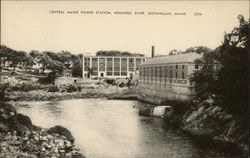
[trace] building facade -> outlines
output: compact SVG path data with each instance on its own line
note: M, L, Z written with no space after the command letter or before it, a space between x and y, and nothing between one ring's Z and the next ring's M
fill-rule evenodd
M143 63L146 59L146 57L136 56L87 56L83 56L83 77L98 77L117 78L125 78L135 74L135 72L139 70L139 65Z
M197 70L199 70L199 65L195 65L194 60L202 57L202 55L195 53L189 53L185 54L173 55L170 56L156 57L148 60L139 66L139 75L140 75L137 87L137 90L145 100L146 101L157 103L157 99L160 100L188 101L192 99L195 93L193 87L189 81L189 77Z

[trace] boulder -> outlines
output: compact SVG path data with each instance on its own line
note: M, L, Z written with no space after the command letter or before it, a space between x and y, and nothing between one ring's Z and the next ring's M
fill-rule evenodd
M144 116L151 116L152 113L154 108L152 107L141 107L143 108L139 108L139 115Z
M22 114L17 114L13 116L12 116L6 120L6 122L10 129L14 131L17 131L18 135L19 135L26 132L28 130L32 130L34 126L33 125L29 117Z
M51 128L47 131L49 134L55 134L55 133L59 135L65 136L67 140L71 141L73 143L75 139L74 138L71 133L67 128L60 126L55 126Z

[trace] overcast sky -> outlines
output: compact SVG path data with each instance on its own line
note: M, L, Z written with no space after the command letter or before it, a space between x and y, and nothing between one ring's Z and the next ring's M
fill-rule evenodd
M156 54L166 54L173 49L184 50L189 47L202 45L213 49L222 43L224 32L230 32L234 27L239 25L237 15L242 14L247 20L249 17L249 1L226 1L222 2L214 1L187 1L169 2L157 1L159 2L147 1L143 2L139 1L131 2L97 1L91 2L75 1L71 2L61 1L1 1L1 43L14 49L28 51L32 50L47 51L56 51L67 50L73 53L89 53L94 54L99 50L114 50L129 51L135 53L142 53L150 57L150 49L153 44L156 50ZM67 10L90 11L108 11L112 12L117 11L144 11L146 15L111 15L95 14L91 15L81 14L71 15L66 13ZM168 15L147 15L150 12L186 12L186 16ZM48 13L52 10L58 10L65 11L66 14L54 14ZM194 12L198 12L202 14L201 16L194 16Z

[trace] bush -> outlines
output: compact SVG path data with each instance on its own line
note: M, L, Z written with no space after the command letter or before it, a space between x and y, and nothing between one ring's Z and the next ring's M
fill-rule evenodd
M26 92L34 90L39 90L43 88L41 85L32 83L18 83L20 84L16 84L16 85L11 87L11 90L14 91L22 91Z
M5 102L10 100L8 96L9 94L8 93L9 89L9 85L7 84L1 84L0 87L0 101Z
M41 77L38 79L38 83L43 84L54 84L55 82L55 80L57 76L58 75L54 72L50 72L47 77Z
M78 86L71 84L72 85L68 85L66 88L66 91L70 93L73 92L79 91L80 92L81 91L81 87L79 86Z
M60 90L57 86L53 85L48 88L48 92L59 92Z

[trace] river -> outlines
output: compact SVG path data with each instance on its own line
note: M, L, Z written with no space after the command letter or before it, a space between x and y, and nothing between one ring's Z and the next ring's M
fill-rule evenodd
M49 128L56 125L61 125L69 129L72 133L76 140L76 145L87 158L200 158L221 157L213 150L201 148L183 133L174 128L166 125L162 119L158 118L138 116L138 106L142 106L142 102L134 101L108 100L104 99L70 99L72 100L33 102L19 102L22 104L16 109L21 113L28 115L34 124L45 128Z

